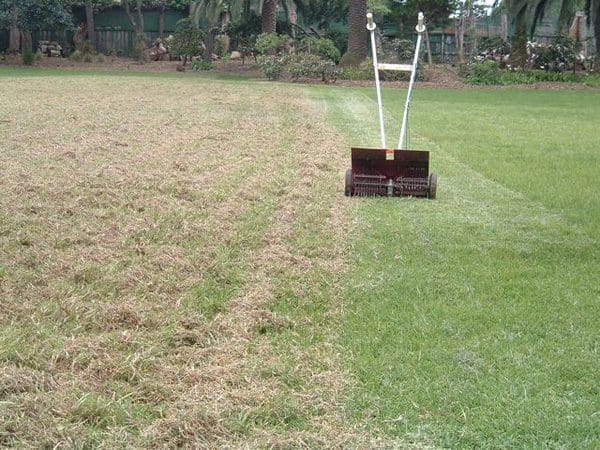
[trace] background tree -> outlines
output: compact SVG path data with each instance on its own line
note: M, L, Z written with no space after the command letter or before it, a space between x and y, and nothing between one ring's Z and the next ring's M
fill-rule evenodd
M303 2L298 2L298 10L303 16L305 23L314 24L319 32L327 33L329 30L332 23L341 21L347 16L348 10L348 4L346 0L307 0Z
M199 56L203 54L202 45L204 38L204 33L199 28L195 26L193 19L188 17L177 21L176 28L171 46L172 52L176 55L184 57L183 65L185 66L188 60L195 56Z
M401 2L395 2L391 4L389 17L398 24L401 35L406 32L413 33L417 18L418 12L424 12L427 25L425 36L425 41L429 63L432 64L432 59L431 48L429 40L429 29L434 28L443 27L450 23L450 15L456 12L457 8L457 0L405 0Z
M63 30L72 28L73 24L70 11L66 4L60 0L0 0L0 27L10 29L12 34L16 33L15 28L19 31L22 47L21 49L24 53L33 51L33 46L31 34L33 31L48 30ZM11 48L17 45L13 42Z
M529 25L529 32L532 37L537 26L543 20L546 13L553 7L557 6L559 8L558 23L559 28L565 28L572 22L578 8L583 6L583 10L587 17L587 26L591 25L593 29L596 51L594 67L595 71L600 71L600 0L587 0L580 2L573 0L529 0L529 2L513 0L508 0L507 5L509 11L514 13L514 10L521 12L521 20L525 26Z

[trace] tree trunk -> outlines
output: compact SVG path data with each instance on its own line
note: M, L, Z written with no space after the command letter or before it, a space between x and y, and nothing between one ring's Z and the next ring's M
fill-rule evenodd
M230 37L226 34L226 30L228 25L231 21L231 15L229 11L222 15L221 24L221 38L223 42L224 49L223 49L225 53L229 53L230 49L231 43Z
M92 0L85 0L85 8L86 20L87 36L90 43L93 49L97 51L96 45L96 41L94 20Z
M596 50L596 53L594 65L594 70L596 73L600 73L600 1L596 3L597 7L597 11L595 12L594 25L594 34Z
M367 54L366 37L367 32L366 27L366 18L367 4L366 0L350 0L348 16L348 47L347 52L339 63L344 66L357 66L365 59Z
M21 33L21 49L23 54L27 51L33 51L33 47L32 36L31 32L27 30L22 30Z
M142 10L142 0L136 0L136 6L137 18L138 28L136 31L137 33L142 34L144 33L144 20Z
M432 53L430 41L429 36L428 29L426 28L424 33L426 46L427 52L428 64L430 67L433 63L432 58Z
M461 15L456 19L455 36L458 61L461 65L464 64L464 41L465 21L465 17Z
M276 20L277 4L277 0L264 0L262 9L261 18L261 29L262 33L276 33Z
M527 29L525 23L517 24L516 32L512 40L512 49L510 57L510 64L515 67L525 68L527 63Z
M206 35L204 42L205 47L203 55L203 60L208 63L212 63L212 57L214 46L214 28L210 25L208 31Z
M159 19L158 23L159 31L159 38L162 39L164 38L164 25L166 8L166 4L162 1L159 7Z
M14 3L11 8L11 19L9 37L9 45L8 52L12 54L18 53L20 49L20 32L18 28L18 11L16 3Z
M136 34L144 34L144 27L143 14L141 9L142 5L142 0L136 0L136 17L132 14L129 2L129 0L122 0L122 4L124 8L130 23L132 26Z

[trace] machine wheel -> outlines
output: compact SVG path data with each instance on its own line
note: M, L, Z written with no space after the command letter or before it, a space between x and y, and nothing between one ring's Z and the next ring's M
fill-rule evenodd
M428 198L430 199L434 199L436 198L437 186L437 176L435 173L431 173L429 179Z
M353 187L353 175L352 170L353 169L349 168L346 170L345 177L345 189L344 194L349 197L352 193Z

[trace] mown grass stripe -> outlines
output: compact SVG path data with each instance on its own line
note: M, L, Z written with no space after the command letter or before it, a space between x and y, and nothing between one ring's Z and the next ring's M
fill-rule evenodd
M443 101L436 100L436 92L427 92L430 104L412 105L421 120L414 135L417 146L431 150L433 166L441 178L436 202L405 199L355 199L354 209L359 218L350 242L351 269L346 296L349 302L343 340L353 358L347 360L360 382L350 406L358 422L368 417L371 430L383 430L390 435L443 446L568 446L591 449L599 440L593 373L598 372L595 325L598 305L598 241L588 232L587 209L576 216L556 207L577 191L551 191L560 198L542 203L533 195L547 180L530 189L514 181L528 175L529 166L511 166L512 173L494 171L491 163L482 172L481 154L472 161L467 157L475 130L433 123L440 108L457 123L471 113L456 107L464 96L481 107L477 123L510 122L496 110L496 103L477 102L477 93L442 93ZM352 102L320 89L316 93L332 104L330 116L351 142L376 137L376 123L359 126L356 118L362 116L346 109ZM490 102L501 98L498 109L517 114L510 104L511 92L481 95ZM546 168L532 183L551 176L555 156L534 169ZM533 107L539 121L556 110ZM550 95L533 94L526 100L548 102ZM569 157L581 164L575 151ZM525 93L513 93L516 98L528 97ZM442 102L455 99L454 107ZM481 141L490 139L482 130ZM589 138L582 151L590 148ZM572 110L576 103L566 101ZM400 111L400 103L391 110Z

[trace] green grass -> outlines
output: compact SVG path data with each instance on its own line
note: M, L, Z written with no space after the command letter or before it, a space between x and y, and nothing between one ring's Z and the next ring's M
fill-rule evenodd
M342 340L350 356L346 362L360 383L349 405L355 419L392 435L445 447L596 448L600 443L598 324L600 307L599 266L600 197L596 191L600 169L596 130L600 113L599 92L491 90L481 91L420 90L415 93L412 112L412 148L431 150L432 169L439 174L438 200L384 199L353 199L357 223L350 239L350 271L346 291L348 310L344 323ZM332 120L348 138L348 144L379 146L373 90L316 89L313 96L327 106ZM387 92L388 113L401 114L404 91ZM398 122L388 122L388 129L396 132Z

